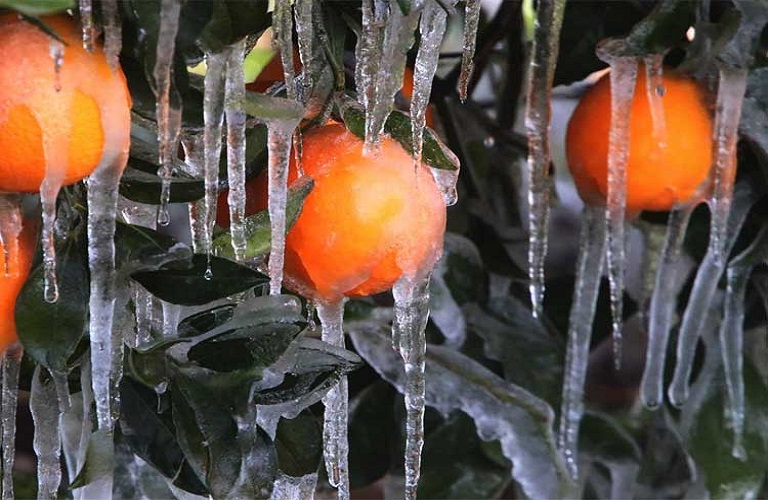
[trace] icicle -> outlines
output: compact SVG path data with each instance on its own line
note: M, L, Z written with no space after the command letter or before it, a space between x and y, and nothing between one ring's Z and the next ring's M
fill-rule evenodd
M649 337L646 355L646 363L640 391L640 397L646 407L653 409L658 408L663 400L663 379L668 339L677 302L678 282L677 272L680 264L681 252L688 223L695 204L672 210L668 223L666 237L662 251L661 260L656 273L656 279L650 306L649 321Z
M230 220L230 229L232 236L232 245L237 261L244 259L246 240L243 224L245 213L245 127L246 115L244 111L245 87L243 66L244 54L244 40L230 47L227 63L225 90L225 111L227 127L227 166L229 190L228 197Z
M709 202L711 215L710 237L707 253L699 268L678 335L677 363L669 391L670 400L675 405L682 405L688 397L690 376L692 369L696 345L706 316L706 312L710 306L720 277L724 269L727 256L730 252L748 211L748 206L732 210L733 198L733 184L736 167L736 146L742 101L746 85L746 70L721 68L714 129L713 168L713 192ZM744 201L737 199L738 204L752 204L748 198Z
M68 374L62 373L52 372L51 375L57 396L59 412L62 413L68 411L71 406L71 400L69 392L68 378Z
M479 24L482 2L479 0L467 0L465 10L463 51L462 55L461 70L458 89L461 102L466 101L469 81L472 75L473 69L473 61L476 44L476 36ZM565 4L564 0L554 0L554 10L563 10L559 4ZM552 32L550 32L556 39L559 38L559 28ZM556 51L554 59L556 62ZM560 24L562 20L562 15L561 17Z
M17 263L19 258L18 247L18 238L22 230L22 216L20 202L20 196L15 194L0 194L0 243L3 249L3 254L0 259L2 259L3 265L0 271L4 276L9 277L17 273L18 267Z
M617 370L620 366L621 354L621 330L622 326L626 236L625 231L626 185L626 167L629 155L630 133L629 119L633 102L637 72L637 59L633 56L625 56L621 54L625 43L621 40L609 40L598 47L598 56L610 65L611 103L611 124L609 136L608 182L606 214L607 222L607 260L611 293L612 325L614 360Z
M384 25L376 22L377 11L381 17L380 11L387 7L378 0L362 0L361 10L362 16L362 32L358 39L355 51L356 66L355 71L355 81L358 98L366 111L366 121L368 121L374 96L375 86L375 69L374 65L378 54L380 54Z
M673 405L681 406L688 398L688 380L691 375L696 346L707 318L707 311L711 309L718 283L725 267L725 261L718 258L718 254L729 255L750 208L757 197L748 186L735 197L728 224L728 231L720 242L723 248L717 248L712 245L712 238L710 234L710 245L696 275L677 339L677 362L669 389L669 398Z
M302 86L306 89L312 88L313 84L309 70L312 60L312 56L314 48L315 30L313 16L314 4L314 0L295 0L294 5L294 18L297 37L299 55L302 65Z
M413 88L410 106L410 114L412 131L414 156L417 163L421 163L423 143L423 132L426 125L426 113L429 103L433 77L436 71L439 60L441 43L446 30L447 13L436 1L430 0L425 7L420 22L420 42L414 67L413 82Z
M273 22L272 26L274 34L273 43L278 51L283 68L286 87L286 92L289 99L296 100L296 90L294 69L293 50L293 42L292 31L293 27L292 8L292 2L288 1L279 1L275 3L273 14Z
M584 409L583 399L592 329L601 278L604 264L606 240L605 233L606 222L602 208L598 207L586 206L583 213L579 255L576 270L576 281L572 305L569 317L569 326L561 412L558 445L564 455L568 467L574 477L578 475L578 442L579 428Z
M405 450L405 499L416 499L420 474L421 456L424 438L425 380L425 365L426 345L425 330L429 313L429 273L424 277L401 277L393 287L395 317L392 329L392 337L393 345L404 361L405 369L406 441Z
M168 338L176 336L177 332L177 329L181 312L181 306L162 301L163 322L162 327L162 333L164 338Z
M155 92L157 100L156 111L158 129L160 169L158 173L163 179L160 204L158 211L158 223L164 226L170 222L168 209L171 177L177 157L178 138L181 125L181 109L172 106L170 95L172 79L172 69L175 51L175 41L178 30L181 5L181 0L162 0L160 10L160 17L155 66L153 72L155 83Z
M414 32L418 24L421 7L413 4L408 14L403 14L400 8L395 4L384 5L378 0L375 4L375 21L384 26L383 39L380 46L376 46L378 39L370 41L371 50L367 53L369 67L365 69L372 88L372 94L366 98L365 151L369 152L375 149L387 118L392 110L394 98L402 85L407 53L414 41ZM370 36L379 37L378 29L371 29Z
M101 0L102 12L102 16L104 24L104 34L105 38L104 47L104 51L109 65L114 69L119 68L119 57L122 46L122 25L119 13L118 0Z
M528 90L525 123L528 136L529 152L528 162L529 204L529 286L534 317L541 317L545 288L544 263L547 253L552 181L549 175L550 163L549 131L551 116L551 91L558 54L560 30L563 20L565 0L546 0L539 3L537 14L537 25L528 75Z
M181 144L184 150L185 160L181 167L185 173L197 179L204 179L205 165L205 149L204 134L194 133L186 134L181 137ZM205 198L189 203L189 220L190 234L193 251L198 254L203 252L205 228Z
M666 123L664 109L663 97L665 93L665 89L663 81L663 64L664 54L651 54L644 57L644 61L646 82L646 93L650 109L652 122L652 134L662 150L666 148Z
M325 461L329 482L338 489L338 500L348 500L350 496L348 469L348 443L347 439L348 413L348 384L346 376L341 376L338 385L331 389L323 399L325 410L323 434L324 452ZM343 317L344 301L331 304L317 303L317 311L322 327L322 340L334 346L344 347Z
M92 0L79 0L78 4L79 8L79 13L82 26L83 38L83 47L89 52L93 52L94 48L94 42L93 42L95 33L94 30L93 17Z
M317 480L317 473L310 474L299 477L293 477L280 473L275 482L273 492L271 496L271 500L301 500L312 499L316 490Z
M287 191L287 185L292 136L297 124L295 121L272 121L267 123L268 133L268 209L270 218L271 236L271 247L268 265L270 280L270 295L280 295L282 287L285 246Z
M13 468L15 456L16 415L18 400L18 387L20 368L23 355L22 347L18 344L14 344L7 349L2 360L2 405L0 409L0 418L2 425L2 463L3 467L2 482L2 499L13 499Z
M37 459L38 491L38 499L56 499L61 479L60 453L61 445L59 418L60 413L56 388L52 380L47 383L43 383L43 368L38 365L35 369L33 376L29 404L34 424L34 437L33 444Z
M745 410L745 402L743 373L743 344L746 290L753 267L768 258L768 230L764 226L753 243L728 266L728 283L725 301L725 314L719 333L729 402L727 415L733 430L733 440L732 455L741 461L747 459L743 441Z
M736 170L736 145L738 138L738 126L740 118L743 98L746 88L747 69L721 67L720 72L714 129L714 151L713 190L709 203L711 213L710 246L715 252L715 257L718 261L723 260L728 256L723 252L725 245L723 241L728 230L728 219L732 200L733 186Z

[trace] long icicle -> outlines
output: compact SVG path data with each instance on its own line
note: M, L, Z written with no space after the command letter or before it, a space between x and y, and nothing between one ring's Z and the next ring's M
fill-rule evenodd
M325 464L331 485L338 488L338 500L348 500L350 496L348 466L348 384L346 376L342 376L338 384L329 391L323 399L325 410L323 436ZM317 305L317 311L322 327L321 340L335 346L344 347L343 317L344 305L343 301L330 304L321 303Z
M104 50L108 63L111 68L115 69L119 67L119 57L122 46L122 24L119 11L118 0L101 0L101 7L104 26Z
M463 39L463 45L461 67L461 71L458 86L458 91L461 102L466 101L468 92L468 86L473 70L473 61L476 45L476 37L480 18L482 3L480 0L466 0L465 13ZM564 0L555 0L555 3L562 3L564 6Z
M268 265L270 280L270 295L279 295L282 289L285 248L287 193L287 186L292 136L297 124L293 121L287 122L276 121L267 123L268 135L268 210L270 218L271 240L271 247Z
M29 404L34 423L34 436L33 445L38 461L37 469L38 489L38 499L56 499L61 478L60 452L61 448L60 425L60 407L56 386L53 379L43 382L43 374L45 369L38 365L33 374Z
M695 204L672 210L668 223L666 237L652 295L649 316L649 336L646 354L646 363L640 390L640 397L646 407L654 409L660 406L663 400L663 378L668 340L676 305L677 279L677 272L680 262L682 248L687 227Z
M565 457L567 466L574 477L578 476L578 432L584 409L583 400L592 328L602 272L604 266L606 241L605 232L606 223L602 207L585 206L582 222L579 254L576 270L576 282L569 320L568 342L565 365L562 404L558 440L558 445Z
M763 227L757 237L749 247L731 262L727 271L728 281L724 315L719 334L729 403L727 413L733 432L732 456L741 460L747 459L743 441L745 413L745 393L743 375L743 346L746 290L753 267L768 259L768 228Z
M607 223L607 261L611 293L612 329L614 354L614 363L619 369L621 357L621 330L622 326L626 236L625 226L626 210L626 168L629 156L630 132L630 116L635 90L637 74L637 57L623 55L624 40L609 40L598 47L598 56L610 65L611 111L611 123L609 135L608 181L606 213Z
M93 52L94 48L93 44L94 42L94 26L93 17L92 0L79 0L78 4L79 14L82 26L83 42L83 47L89 52Z
M13 468L15 456L16 415L18 400L18 388L20 369L23 353L21 345L17 343L9 347L2 358L2 405L0 409L0 419L2 423L2 499L14 499L13 478Z
M681 405L687 400L689 389L689 380L692 369L696 345L719 279L725 267L725 263L752 202L747 196L733 200L733 185L736 167L736 147L742 102L746 87L746 70L721 67L714 128L713 167L713 192L709 201L711 215L710 237L707 253L699 269L683 319L678 338L677 362L669 392L670 401L675 405Z
M246 239L244 231L245 205L246 198L245 187L245 133L246 115L244 110L245 88L243 65L245 44L243 40L230 47L227 62L225 89L225 112L227 128L227 171L229 188L228 199L232 245L236 260L240 261L245 257Z
M544 0L539 3L537 10L537 27L533 43L532 56L528 71L528 90L525 120L529 146L528 166L529 238L529 286L534 317L541 317L545 287L544 264L547 252L552 182L549 174L550 164L549 129L551 118L551 90L559 48L559 36L564 16L565 0Z

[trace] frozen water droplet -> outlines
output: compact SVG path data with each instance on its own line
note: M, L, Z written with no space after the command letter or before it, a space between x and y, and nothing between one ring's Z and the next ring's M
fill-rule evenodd
M489 135L484 138L483 143L485 147L489 149L494 147L495 145L495 139L493 136Z
M83 40L83 46L88 52L93 52L94 48L94 30L93 17L92 0L79 0L78 4L81 23L82 24Z

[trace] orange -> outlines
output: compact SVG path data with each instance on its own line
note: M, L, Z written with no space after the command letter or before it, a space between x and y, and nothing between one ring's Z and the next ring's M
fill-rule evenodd
M704 90L692 79L667 70L663 77L663 93L664 127L658 127L655 134L646 87L645 69L641 63L638 68L638 75L631 109L629 154L627 166L627 213L631 215L641 211L665 211L692 200L705 184L710 170L712 150L712 118L706 104ZM581 197L587 204L604 205L607 194L607 169L611 106L610 72L585 93L574 112L567 129L566 148L568 164Z
M82 31L73 19L65 15L42 17L42 21L59 35L63 42L63 58L58 69L53 53L58 42L37 27L19 19L15 14L0 15L0 174L0 192L38 192L47 171L54 184L70 185L86 177L101 163L114 162L118 153L127 151L130 138L130 113L131 101L125 78L120 69L111 70L100 47L90 54L82 46Z
M263 171L258 175L246 181L245 188L246 195L245 212L245 216L252 215L260 211L267 209L268 179L267 171ZM218 225L224 228L227 228L231 225L229 212L228 197L229 190L223 190L218 194L216 221ZM288 178L289 185L297 179L298 176L296 168L290 168Z
M254 92L264 92L276 83L285 81L285 79L281 57L279 52L276 52L270 61L258 75L255 81L246 84L246 90ZM295 75L300 72L302 68L299 51L294 47L293 61L294 71Z
M37 227L35 223L27 220L18 239L18 252L10 252L11 259L8 263L6 275L6 249L0 241L0 352L4 352L7 348L18 340L15 319L15 306L17 298L28 276L33 258L36 243Z

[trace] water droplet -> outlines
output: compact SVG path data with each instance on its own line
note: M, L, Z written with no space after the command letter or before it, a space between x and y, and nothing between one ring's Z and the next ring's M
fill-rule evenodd
M664 85L658 85L655 90L657 95L662 98L665 94L666 93L666 89Z
M495 143L495 138L490 135L485 137L483 143L486 148L490 148L494 147Z

